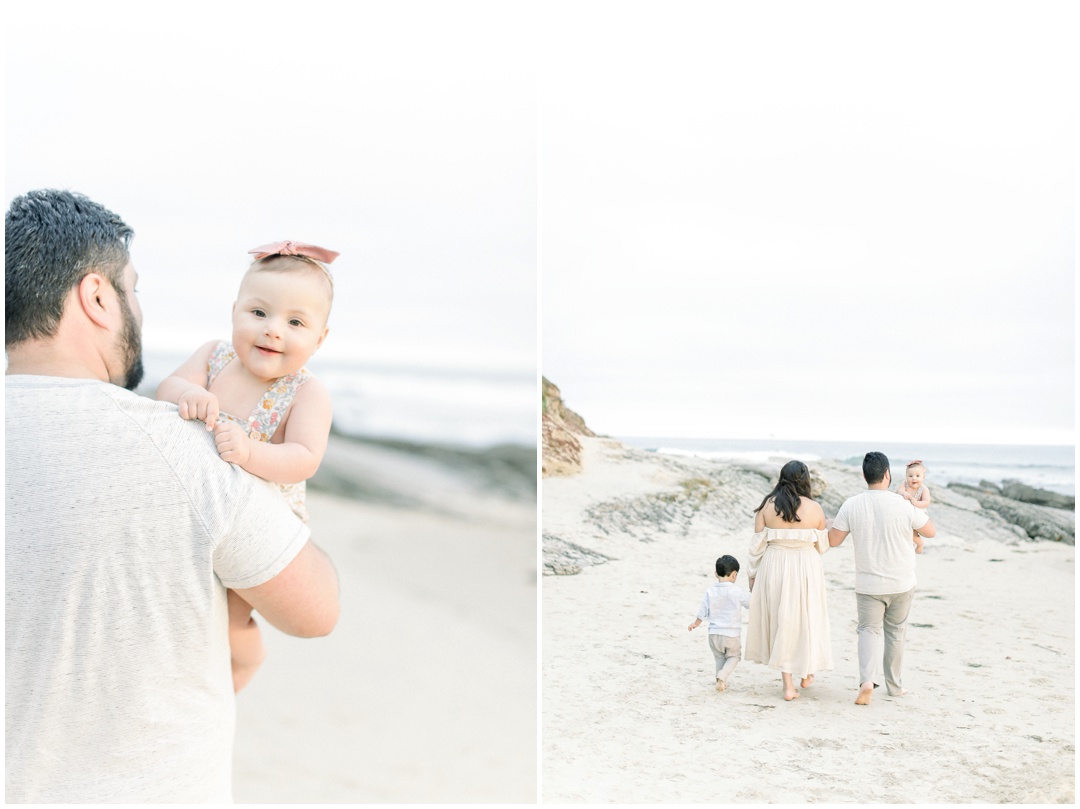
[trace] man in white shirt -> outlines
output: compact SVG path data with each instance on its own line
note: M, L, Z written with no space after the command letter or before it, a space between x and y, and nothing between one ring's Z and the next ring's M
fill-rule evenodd
M127 250L133 232L118 216L81 195L47 189L13 199L6 216L5 565L6 802L14 803L230 803L235 707L230 663L226 588L232 588L274 626L294 636L313 637L330 633L338 617L338 581L332 565L272 485L219 459L212 436L199 424L181 419L175 406L131 394L141 377L141 312L135 292L136 274Z
M869 706L874 688L884 682L890 695L901 696L907 692L900 683L907 620L916 584L913 530L928 539L936 535L936 529L926 513L889 489L891 478L888 458L881 452L868 452L863 461L863 473L868 489L844 502L833 521L829 533L829 546L840 546L850 532L854 543L858 616L858 642L860 686L856 704Z

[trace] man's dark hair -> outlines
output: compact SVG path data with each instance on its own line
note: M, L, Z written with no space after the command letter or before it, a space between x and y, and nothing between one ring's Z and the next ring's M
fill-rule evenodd
M715 566L716 574L721 577L725 577L734 572L738 572L740 569L739 561L734 557L729 555L724 555L716 560Z
M889 459L882 452L867 452L864 458L862 466L864 479L869 486L883 481L886 473L890 467Z
M124 300L122 271L129 261L128 246L134 232L120 217L81 194L62 190L44 189L29 192L12 200L5 217L6 244L5 269L5 347L34 338L47 338L55 335L63 313L64 302L70 290L91 272L98 272L110 282Z

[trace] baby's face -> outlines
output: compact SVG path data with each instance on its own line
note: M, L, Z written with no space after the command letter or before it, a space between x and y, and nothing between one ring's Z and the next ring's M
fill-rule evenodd
M250 272L245 276L233 309L233 345L243 366L256 377L267 381L291 374L302 368L321 344L327 333L330 298L328 281L317 272L289 270Z
M923 484L925 476L925 471L923 467L919 466L907 467L906 476L907 485L909 489L917 489Z

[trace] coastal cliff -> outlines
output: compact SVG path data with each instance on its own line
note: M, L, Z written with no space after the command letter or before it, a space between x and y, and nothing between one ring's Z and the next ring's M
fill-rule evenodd
M583 418L565 406L559 388L544 377L542 383L542 473L543 477L573 475L581 471L581 454L582 448L579 436L592 437L596 435L587 427Z

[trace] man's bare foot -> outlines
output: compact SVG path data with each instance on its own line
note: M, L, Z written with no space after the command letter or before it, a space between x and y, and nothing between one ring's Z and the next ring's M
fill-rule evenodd
M858 695L855 701L855 704L860 705L870 705L873 692L873 684L868 682L862 684Z
M890 691L888 694L889 697L901 697L905 696L908 692L906 688L902 688L899 692L895 693Z
M724 692L726 688L726 682L720 678L716 678L716 692Z
M815 678L813 674L810 674L800 680L800 688L806 688L813 684Z

